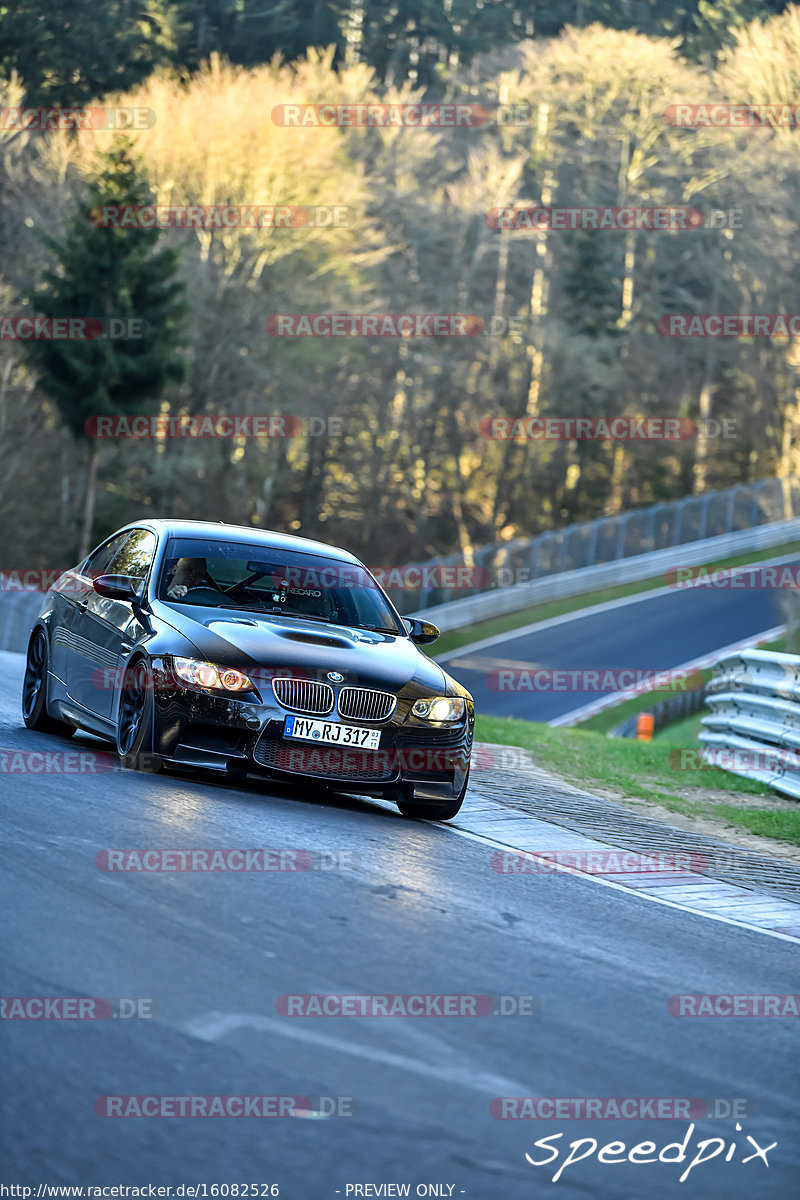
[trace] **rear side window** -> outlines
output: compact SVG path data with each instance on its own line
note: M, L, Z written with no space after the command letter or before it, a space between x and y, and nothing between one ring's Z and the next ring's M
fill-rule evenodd
M156 546L156 538L154 534L146 530L135 530L127 539L124 544L111 561L109 573L125 575L141 580L146 578L152 561Z
M128 530L113 537L94 551L88 561L83 573L95 579L98 575L109 573L109 564L122 547L130 535Z

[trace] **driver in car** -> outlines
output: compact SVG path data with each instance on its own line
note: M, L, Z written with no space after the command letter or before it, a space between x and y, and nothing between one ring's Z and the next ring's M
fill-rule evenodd
M168 598L180 599L186 596L189 589L204 586L207 580L207 566L205 558L180 557L177 561L173 570L173 576L167 591Z

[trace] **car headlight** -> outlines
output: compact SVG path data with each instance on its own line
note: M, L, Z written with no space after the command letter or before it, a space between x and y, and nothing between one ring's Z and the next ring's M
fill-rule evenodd
M210 662L174 657L172 661L178 678L191 686L202 688L237 692L254 690L254 684L248 676L235 669L216 665Z
M443 722L453 722L461 720L465 711L465 701L461 698L434 697L434 698L418 700L413 705L411 711L414 716L427 720Z

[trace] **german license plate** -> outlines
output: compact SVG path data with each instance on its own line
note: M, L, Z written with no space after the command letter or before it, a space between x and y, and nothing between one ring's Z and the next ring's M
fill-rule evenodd
M285 717L284 737L329 744L353 746L368 749L378 749L380 741L380 730L294 716Z

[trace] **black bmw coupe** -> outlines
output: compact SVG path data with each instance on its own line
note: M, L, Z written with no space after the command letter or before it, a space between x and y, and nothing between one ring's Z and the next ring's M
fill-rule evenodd
M441 820L457 815L467 789L475 709L470 693L416 647L435 640L439 630L427 622L401 617L366 567L344 550L304 539L219 523L154 520L127 525L92 552L85 561L61 575L47 594L29 641L21 705L28 728L70 735L77 728L114 740L124 766L152 771L168 766L212 769L233 778L267 776L391 799L405 816Z

